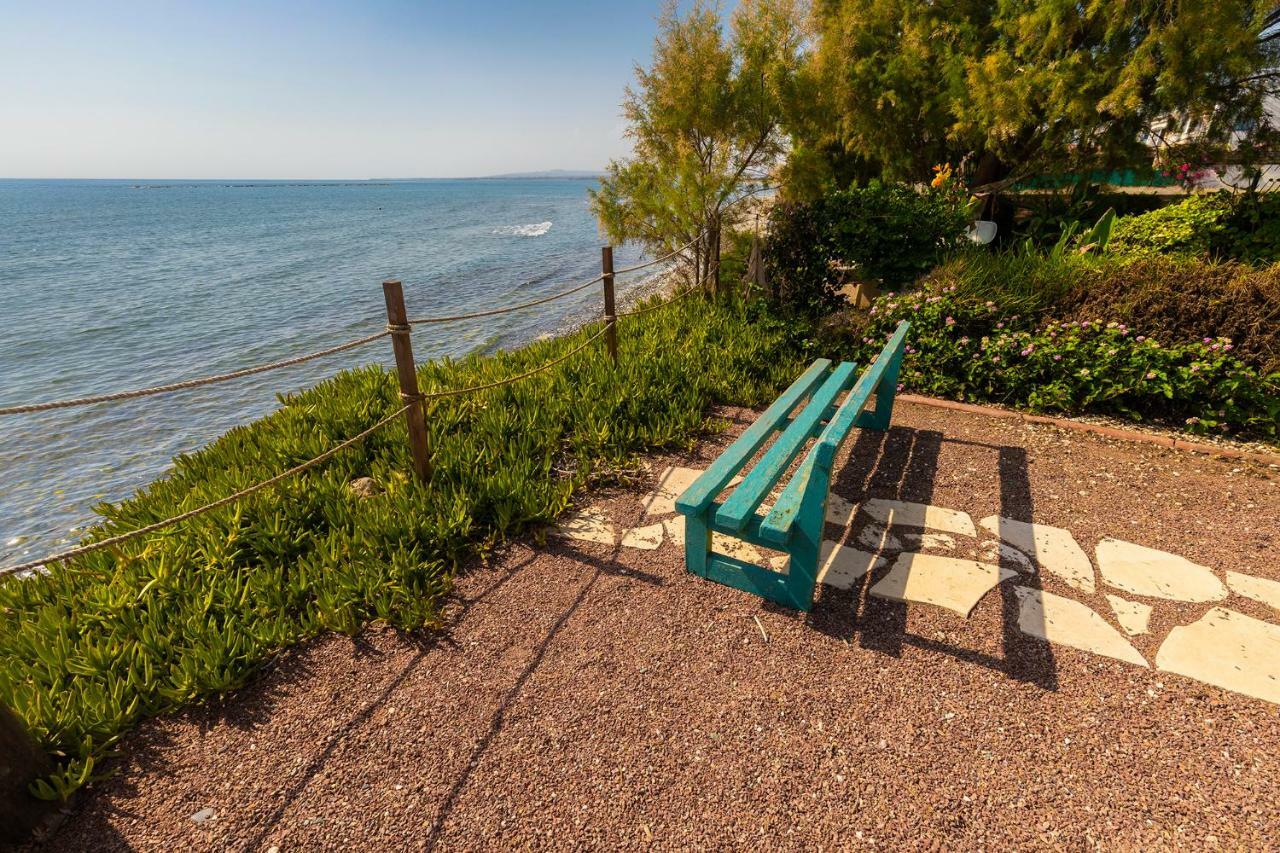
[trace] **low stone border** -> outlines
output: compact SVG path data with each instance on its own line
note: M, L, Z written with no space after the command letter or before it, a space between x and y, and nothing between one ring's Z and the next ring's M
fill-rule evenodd
M990 416L1032 423L1049 425L1067 430L1097 434L1106 437L1231 459L1239 459L1272 466L1280 466L1280 454L1250 451L1182 440L1169 437L1081 422L1069 419L1028 414L1004 408L964 403L910 394L899 394L896 399L900 401L973 414Z

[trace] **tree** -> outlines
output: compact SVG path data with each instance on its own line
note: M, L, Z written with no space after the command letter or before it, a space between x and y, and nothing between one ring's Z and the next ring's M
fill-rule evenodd
M615 241L636 240L663 254L705 235L692 249L690 276L717 292L719 288L719 247L722 230L739 222L744 201L761 191L786 148L782 108L801 62L802 13L795 0L743 0L731 17L728 36L718 10L699 0L681 17L672 1L661 12L651 68L636 68L636 86L627 88L622 107L634 153L628 160L611 162L599 188L592 192L592 208L606 233Z
M973 185L987 185L1040 171L1108 168L1150 158L1149 143L1162 144L1161 131L1172 116L1194 120L1206 140L1224 142L1259 118L1268 89L1265 46L1259 39L1273 0L822 0L814 14L814 74L822 80L832 118L820 128L798 131L796 160L835 182L870 176L925 182L934 163L965 163Z

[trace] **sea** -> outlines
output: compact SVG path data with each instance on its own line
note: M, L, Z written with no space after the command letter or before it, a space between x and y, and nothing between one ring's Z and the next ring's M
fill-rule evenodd
M507 179L323 182L260 181L0 180L0 407L103 394L223 373L312 352L379 331L387 323L381 281L401 279L410 317L466 313L538 299L598 275L602 237L588 207L589 179ZM94 506L126 498L167 472L175 455L197 450L229 429L278 409L277 395L309 387L345 368L392 361L390 343L384 340L290 368L160 396L0 418L0 568L66 549L96 520ZM592 286L578 294L516 313L443 325L415 326L412 339L417 360L512 348L601 315L601 288ZM620 300L635 296L652 283L654 268L618 278ZM617 246L614 264L627 267L645 258L638 246Z

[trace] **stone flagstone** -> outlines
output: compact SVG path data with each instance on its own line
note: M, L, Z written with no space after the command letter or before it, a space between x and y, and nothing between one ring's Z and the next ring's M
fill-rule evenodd
M553 533L564 538L613 545L616 540L615 528L603 512L595 508L589 508L566 517L554 529Z
M621 546L645 550L654 550L661 546L664 534L664 526L661 522L625 531L621 541Z
M654 491L642 498L641 502L646 516L670 514L675 512L675 500L703 473L702 469L673 466L665 469L659 476L658 483ZM741 482L741 476L736 476L729 482L727 489Z
M1148 633L1150 618L1154 609L1149 605L1130 601L1108 593L1106 597L1120 626L1130 635L1139 635Z
M1092 563L1068 530L1047 525L1029 523L992 515L982 519L980 525L1010 545L1026 554L1046 571L1060 578L1070 586L1083 592L1091 594L1096 590Z
M940 530L958 535L972 537L977 534L969 514L959 511L925 504L879 499L874 499L865 502L861 507L870 517L886 526L899 526Z
M892 600L931 604L951 610L966 618L981 598L1001 581L1016 576L1015 572L994 565L968 560L914 553L902 553L897 559L888 573L870 589L873 596Z
M1249 575L1232 571L1226 571L1226 578L1227 586L1235 593L1252 599L1268 605L1273 608L1280 610L1280 582L1256 577Z
M1027 555L1015 548L1003 542L989 541L983 543L978 547L979 554L984 561L996 563L1023 573L1032 575L1036 573L1035 565Z
M897 552L903 550L902 542L884 527L878 524L867 524L860 533L857 540L860 545L872 551L889 552Z
M1191 602L1205 602L1221 600L1228 595L1226 587L1208 568L1193 563L1177 555L1119 540L1107 538L1098 543L1096 554L1100 575L1109 586L1135 595Z
M829 493L827 503L825 519L827 523L831 523L843 527L849 527L858 509L857 505L834 493Z
M713 531L712 538L712 551L741 560L758 564L763 561L763 556L760 551L749 543ZM682 514L661 522L661 526L665 529L666 535L683 549L685 545L685 518Z
M1087 606L1074 600L1032 588L1015 586L1014 591L1019 601L1018 628L1026 634L1048 641L1145 667L1150 666L1139 652L1114 628Z
M1211 608L1197 623L1173 628L1156 654L1156 665L1161 670L1183 675L1216 686L1274 703L1280 704L1280 627L1219 606Z
M903 535L903 541L909 545L915 550L935 549L940 550L955 550L956 542L953 536L945 534L917 533L909 533Z
M817 582L838 589L850 589L859 579L888 562L882 557L846 546L830 540L824 540L821 549ZM784 574L788 573L790 559L786 554L769 558L769 564L772 569Z

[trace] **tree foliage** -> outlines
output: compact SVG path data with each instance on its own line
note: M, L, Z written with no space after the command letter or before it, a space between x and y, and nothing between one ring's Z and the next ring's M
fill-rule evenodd
M693 277L717 287L720 233L742 216L742 201L760 190L785 149L782 104L795 101L791 91L801 62L802 16L796 0L743 0L730 18L727 32L717 8L699 0L682 16L671 1L662 9L651 67L636 67L636 85L627 89L622 106L635 152L630 159L612 162L599 188L592 193L592 207L607 235L615 241L639 240L657 251L670 251L706 234L693 253Z
M1188 123L1200 139L1221 142L1241 128L1260 129L1264 98L1273 85L1266 45L1260 38L1272 0L905 0L820 0L814 11L814 91L823 94L810 105L811 119L797 124L797 148L790 167L797 188L870 177L923 181L934 163L965 163L977 185L1036 170L1111 167L1146 155L1144 145L1184 145ZM1176 139L1167 134L1174 122L1180 125Z

